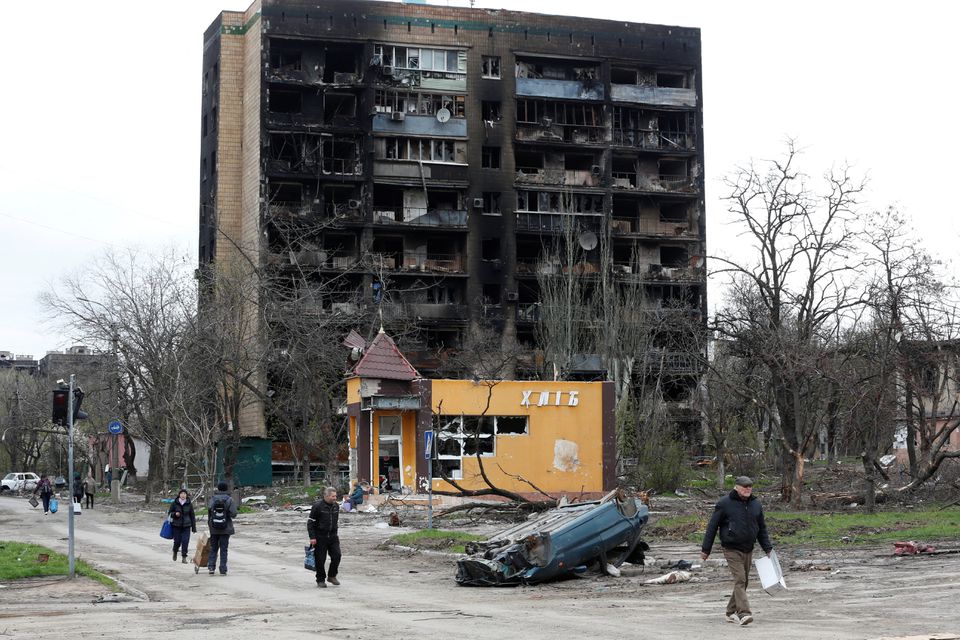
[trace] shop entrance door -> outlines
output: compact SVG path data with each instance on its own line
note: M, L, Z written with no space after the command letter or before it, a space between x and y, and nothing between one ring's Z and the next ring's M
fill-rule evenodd
M399 492L403 488L401 416L382 416L379 420L379 439L378 448L379 470L379 485L382 492Z

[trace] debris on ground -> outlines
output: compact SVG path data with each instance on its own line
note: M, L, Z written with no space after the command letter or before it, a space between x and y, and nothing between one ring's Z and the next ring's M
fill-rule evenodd
M931 553L937 550L931 545L923 544L912 541L907 542L894 542L894 555L898 556L919 554L926 553Z
M256 495L254 496L249 496L242 498L241 503L245 504L249 502L262 502L267 500L267 495Z
M797 561L788 570L797 572L820 571L828 572L833 571L832 565L826 564L821 564L810 562L801 562Z
M389 516L389 525L395 527L401 527L401 520L396 512L392 512Z
M467 543L466 552L471 556L458 561L456 580L461 586L513 586L523 584L535 584L586 571L588 565L619 567L624 562L643 565L644 553L649 547L640 540L640 534L649 517L649 510L639 499L619 490L610 493L601 500L560 506L539 514L525 522L498 533L485 541Z
M677 584L675 583L689 582L693 580L693 575L688 571L673 571L666 574L645 581L644 584L656 585Z

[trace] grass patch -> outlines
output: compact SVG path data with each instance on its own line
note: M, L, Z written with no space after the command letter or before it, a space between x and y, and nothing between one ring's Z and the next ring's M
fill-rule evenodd
M922 541L955 539L960 537L960 509L955 508L946 510L904 511L879 512L874 514L854 513L829 514L781 513L767 514L768 527L778 541L791 544L813 544L826 547L833 547L851 544L878 544L904 540ZM785 535L776 530L780 522L803 525L785 527L790 532Z
M69 575L69 564L67 556L53 551L45 547L33 544L9 541L0 541L0 580L13 580L33 577ZM78 559L75 563L76 574L90 578L114 591L119 591L117 584L113 579L90 567L87 563ZM47 554L49 557L46 563L39 562L38 558L40 554Z
M431 529L426 529L418 531L400 534L389 539L388 543L422 549L446 551L453 553L464 553L464 543L482 540L486 537L462 532Z
M880 512L875 514L855 513L840 513L766 512L767 525L774 544L790 544L825 547L838 547L852 544L867 545L890 543L902 540L928 541L933 540L954 540L960 537L960 509ZM651 539L665 539L701 542L711 513L703 516L689 515L656 519L644 532Z

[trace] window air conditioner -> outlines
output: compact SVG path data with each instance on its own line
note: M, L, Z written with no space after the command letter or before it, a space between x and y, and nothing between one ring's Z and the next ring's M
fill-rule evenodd
M476 208L483 208L484 205L483 198L474 198L473 201L473 207Z
M511 302L517 302L519 299L519 295L517 291L506 291L506 301Z
M404 121L405 117L405 113L402 111L395 111L391 113L391 121Z
M359 209L361 205L361 204L360 200L352 199L351 198L348 202L348 208L354 210Z

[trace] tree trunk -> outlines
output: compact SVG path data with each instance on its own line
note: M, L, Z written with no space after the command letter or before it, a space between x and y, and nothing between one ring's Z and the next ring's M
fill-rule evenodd
M907 416L906 425L906 441L910 474L911 478L916 478L918 474L918 462L916 452L916 441L917 435L915 425L915 420L913 400L914 396L912 386L908 383L906 386L906 398L905 403Z
M793 471L790 492L790 503L793 508L801 508L802 488L804 473L804 460L802 451L795 451L792 457Z
M717 445L717 455L716 476L717 488L722 491L724 489L726 473L725 472L725 448L721 445Z
M875 491L876 484L875 479L875 461L870 453L864 452L862 455L862 462L864 469L864 503L868 513L874 513L876 500Z

